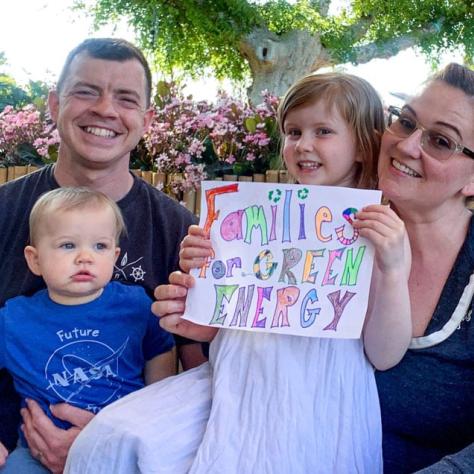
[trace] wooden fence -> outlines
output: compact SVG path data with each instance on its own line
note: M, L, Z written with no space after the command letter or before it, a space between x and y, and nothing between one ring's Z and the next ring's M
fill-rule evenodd
M183 175L178 173L168 174L149 171L144 171L137 169L131 169L133 173L147 182L161 189L174 199L181 201L192 212L199 216L200 212L200 189L176 194L172 192L172 183L183 179ZM225 175L221 178L215 178L215 180L234 181L238 181L271 182L276 183L280 182L284 183L288 182L288 172L285 170L269 170L264 174L256 174L250 176ZM38 167L31 165L22 166L0 167L0 185L8 182L37 170Z
M162 190L175 199L182 202L189 210L199 216L200 214L200 189L196 191L192 191L176 194L172 192L170 184L174 181L183 179L182 174L176 173L170 174L148 171L144 171L137 169L131 169L134 174ZM223 175L223 178L215 178L215 180L234 181L244 181L282 183L288 182L288 172L285 170L269 170L264 174L255 174L251 176ZM0 184L7 182L32 172L39 168L32 165L22 166L0 167ZM467 207L474 212L474 198L467 199Z
M154 186L161 189L173 198L184 203L185 207L198 216L200 215L200 189L177 194L173 193L170 184L183 179L182 174L178 173L169 174L138 170L130 170L135 174ZM232 181L261 182L271 182L276 183L280 182L284 183L288 182L288 172L285 170L267 170L265 174L255 174L251 176L242 176L227 174L220 178L214 178L214 180Z
M0 167L0 184L3 184L7 182L35 171L39 168L33 165L23 165L25 166L20 166Z

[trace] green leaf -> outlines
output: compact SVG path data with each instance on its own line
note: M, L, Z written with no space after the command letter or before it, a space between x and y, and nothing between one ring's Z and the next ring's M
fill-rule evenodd
M257 121L255 117L249 117L245 119L244 123L246 130L252 133L255 133L256 131Z

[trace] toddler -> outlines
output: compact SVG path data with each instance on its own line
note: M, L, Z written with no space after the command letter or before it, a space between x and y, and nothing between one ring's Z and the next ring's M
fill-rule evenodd
M174 344L172 336L161 328L150 310L151 301L142 287L110 282L116 258L119 254L118 240L125 227L122 216L116 204L104 194L83 188L59 188L41 196L30 213L30 244L23 251L30 271L44 278L47 288L29 297L21 296L10 299L0 311L0 366L8 369L13 377L16 389L25 403L35 399L57 426L67 429L70 425L52 415L49 405L64 402L94 413L116 400L144 386L174 373ZM33 453L28 450L25 438L21 437L18 448L8 457L5 448L0 445L0 474L49 472L41 463L41 452Z

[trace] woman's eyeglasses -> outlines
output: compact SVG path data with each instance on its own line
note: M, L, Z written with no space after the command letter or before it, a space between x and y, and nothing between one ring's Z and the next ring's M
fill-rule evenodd
M454 153L462 153L474 159L474 152L465 147L449 137L433 129L426 129L416 121L413 117L397 107L390 106L388 109L389 115L388 126L387 130L391 133L401 138L406 138L419 129L422 131L421 140L421 147L427 154L438 160L443 161L448 160Z

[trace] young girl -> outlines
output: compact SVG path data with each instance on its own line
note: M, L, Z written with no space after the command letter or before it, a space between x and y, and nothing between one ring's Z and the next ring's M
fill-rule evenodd
M155 472L226 473L382 473L380 414L373 367L386 370L400 360L408 346L411 334L410 308L407 282L410 264L410 253L403 223L389 207L381 205L371 205L359 212L354 225L375 246L375 260L370 299L362 340L314 338L203 327L180 318L184 309L184 296L194 280L188 275L175 273L170 276L170 285L157 287L154 311L161 316L161 325L174 333L202 340L212 340L209 364L154 386L155 405L166 399L168 416L154 421L154 434L140 435L140 447L126 456L138 458ZM351 75L332 73L307 76L292 86L280 105L278 118L283 137L283 157L289 172L297 183L372 188L376 185L376 166L380 137L384 127L382 106L376 93L366 81ZM101 446L97 441L104 433L121 443L126 430L138 431L138 425L124 427L120 415L133 410L134 419L140 411L146 420L144 406L149 404L151 390L145 396L137 395L104 419L105 409L95 431L87 430L80 437L70 464L77 463L78 468L69 472L84 472L79 461L94 451L103 453L104 441ZM193 225L182 245L180 265L183 270L201 266L211 254L211 244L203 230ZM210 384L213 401L209 412L209 393L205 390L206 382ZM152 443L158 452L153 456L149 453ZM123 463L114 461L114 470Z

